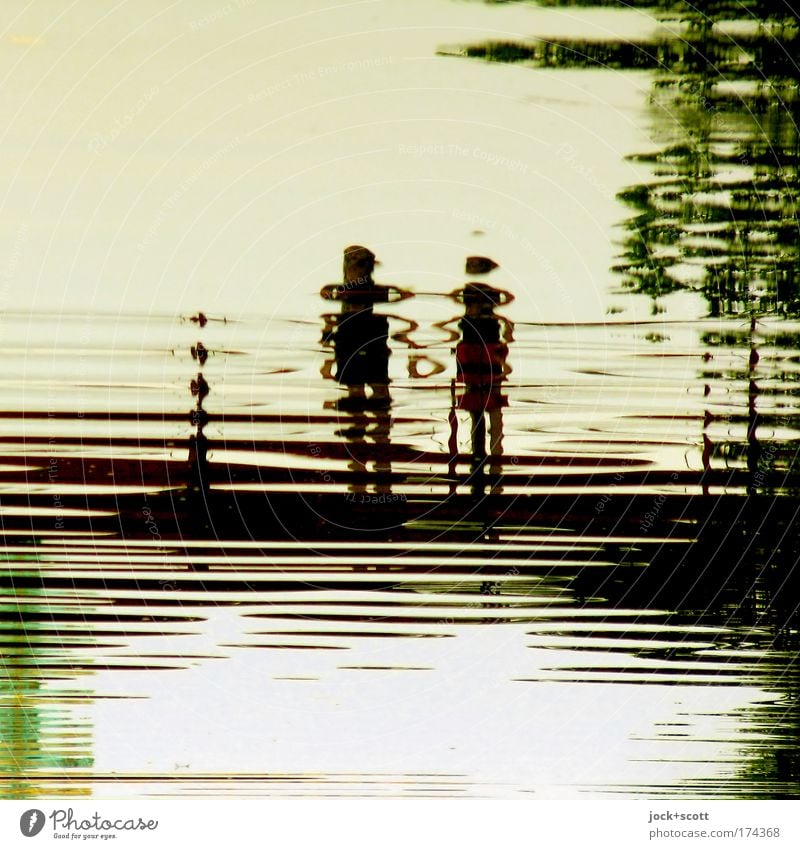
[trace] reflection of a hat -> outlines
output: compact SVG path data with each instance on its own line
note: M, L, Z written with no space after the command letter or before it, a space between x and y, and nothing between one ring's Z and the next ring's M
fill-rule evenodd
M476 275L486 274L500 266L488 257L476 256L469 256L466 261L466 265L465 269L467 274Z
M372 276L376 263L376 258L373 252L363 246L353 245L344 249L343 274L344 282L350 287L365 288L375 286Z

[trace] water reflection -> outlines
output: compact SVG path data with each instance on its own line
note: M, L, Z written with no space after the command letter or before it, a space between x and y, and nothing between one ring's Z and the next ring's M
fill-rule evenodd
M654 132L660 150L634 158L652 165L653 181L627 190L622 196L637 212L627 224L626 248L620 268L626 286L655 297L686 286L704 292L712 316L746 313L797 315L800 304L797 238L798 74L795 62L780 60L794 54L797 42L796 20L787 17L777 22L765 8L761 18L752 20L752 29L745 36L729 34L719 24L726 19L724 11L710 10L708 15L697 15L688 31L698 41L690 61L665 63L654 83L651 98Z
M34 604L37 595L46 603L41 591L20 589L19 596L20 614L16 623L7 618L0 626L4 672L0 679L0 797L18 799L49 795L89 795L86 785L73 785L69 777L77 770L88 770L93 766L91 724L84 718L76 717L69 705L85 703L92 697L90 688L69 689L70 680L82 677L77 668L82 653L90 654L96 641L70 643L69 638L41 627L45 607ZM72 655L70 664L64 662L63 655Z
M360 304L337 303L326 349L331 379L321 380L316 321L299 325L313 351L296 353L298 401L287 391L276 412L232 395L247 380L267 396L293 378L262 376L286 362L285 337L276 333L270 349L249 344L258 321L196 327L177 324L181 344L153 355L175 386L171 412L149 419L130 394L131 368L118 358L113 391L128 402L109 435L106 397L80 419L50 417L46 406L7 413L2 460L4 617L9 643L23 639L25 675L7 666L0 705L3 739L14 741L1 770L9 793L34 793L33 779L22 784L13 762L55 757L58 767L42 775L42 787L107 793L114 774L114 793L471 793L482 795L601 793L774 797L787 792L796 764L797 500L770 496L788 483L778 463L791 441L772 434L771 394L795 354L763 322L736 330L735 345L691 324L679 329L696 340L692 355L661 360L624 346L606 370L587 375L572 361L576 330L514 324L503 317L511 295L481 280L473 266L466 284L434 304L448 315L425 354L446 365L452 379L391 372L394 354L409 352L402 310L371 296ZM336 338L355 308L381 320L379 337L384 363L350 371L338 352L357 347L353 336ZM709 437L709 468L689 472L619 434L620 420L642 441L664 432L685 451ZM493 740L493 755L468 731L480 717L512 705L514 746ZM603 753L590 777L570 763L577 787L558 784L565 742L578 738ZM437 732L407 767L385 759L384 740L405 740L421 718ZM320 761L321 737L302 750L295 731L298 708L314 712L325 740L351 741ZM588 700L618 711L621 702L637 706L616 732L580 712ZM646 388L664 362L681 370L662 382L667 418L650 417ZM610 395L619 375L624 401L613 399L611 424L585 423L585 406ZM579 330L583 350L601 351L608 338L643 332L636 326ZM536 370L549 359L557 377L548 389L559 427L548 430ZM246 745L215 750L208 716L229 717L223 740L246 738ZM272 734L248 737L250 709L270 713ZM533 709L546 724L551 748L542 752L541 734L521 718ZM391 440L382 445L373 434L381 417L392 415ZM431 720L430 692L441 692L444 701ZM513 750L538 753L521 768ZM60 692L80 671L82 690ZM369 504L347 498L366 486ZM688 396L692 416L674 416ZM203 704L186 721L186 704ZM134 743L131 728L150 730ZM419 434L434 434L421 450Z
M460 49L462 54L491 61L521 62L533 67L643 69L654 72L650 101L652 133L657 149L631 158L651 166L651 180L628 188L619 196L636 211L625 223L624 249L617 269L627 290L652 296L654 313L660 312L659 298L682 288L703 292L712 316L756 313L800 316L800 258L797 222L800 86L797 62L798 14L787 7L766 3L748 4L746 18L739 4L646 4L664 23L660 34L643 41L562 39L472 44Z
M343 283L324 286L321 297L340 303L340 312L323 315L322 345L333 353L322 365L322 378L336 381L347 394L325 403L325 408L338 411L340 427L334 433L348 441L349 492L362 495L368 492L370 480L377 494L390 494L392 474L390 445L392 424L389 361L390 320L401 326L392 336L407 336L415 325L397 316L376 312L375 305L403 300L412 294L397 287L376 284L373 277L376 259L370 250L361 246L350 246L344 250Z
M483 494L486 484L484 473L488 458L491 458L490 472L495 492L502 492L500 476L502 468L503 442L503 408L509 403L502 391L502 386L510 372L508 361L508 343L512 340L513 326L509 320L495 314L495 307L511 302L511 295L484 283L469 283L453 295L454 299L463 305L464 314L458 321L458 333L456 349L456 382L464 389L459 396L453 395L453 407L468 412L470 416L471 480L473 494ZM466 265L466 273L487 274L498 266L493 261L482 257L468 257ZM454 414L450 417L451 427L450 446L458 445L457 418ZM487 454L487 418L488 422L489 449Z
M792 22L766 22L735 46L711 18L651 45L566 41L472 53L536 64L658 69L650 111L660 150L645 157L654 178L624 194L634 207L619 268L628 290L652 295L655 312L670 291L690 287L706 293L709 319L670 322L659 336L648 323L536 324L513 313L511 294L482 280L498 268L488 257L469 257L465 282L451 295L407 291L374 282L375 254L360 245L345 248L342 282L326 287L321 347L316 307L264 331L263 315L216 323L200 312L189 321L129 316L98 325L98 347L87 355L70 317L10 317L7 354L30 362L32 384L3 383L0 446L3 676L0 680L0 784L8 797L41 793L264 795L492 795L776 798L795 795L798 776L798 392L800 337L796 325L769 318L795 315L797 302L795 77L752 82L749 72L779 73L767 47L794 45ZM58 327L58 358L29 347ZM73 396L88 385L95 389L78 417Z

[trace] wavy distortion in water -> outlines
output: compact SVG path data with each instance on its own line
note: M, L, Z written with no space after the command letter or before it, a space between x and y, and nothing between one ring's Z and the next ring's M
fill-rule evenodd
M245 319L198 327L165 319L117 321L108 340L144 333L147 341L135 356L75 346L81 319L57 321L62 362L10 346L4 356L24 358L26 372L4 382L5 395L20 402L2 416L3 634L6 677L2 732L5 794L126 793L567 795L593 793L775 796L790 793L797 776L795 411L789 394L773 414L769 386L780 386L796 355L774 339L787 325L760 325L749 337L760 359L725 344L719 322L677 324L655 358L645 324L570 328L516 325L506 346L498 406L481 431L454 345L463 334L458 301L450 301L458 338L411 345L400 304L383 306L392 382L359 392L335 379L337 347L329 323L286 326L275 337L306 341L288 369L282 348L252 347L259 323ZM17 317L20 336L47 319ZM595 699L606 712L585 716L583 707ZM233 751L207 740L247 740ZM80 395L84 409L67 412Z
M3 796L67 795L598 796L773 798L796 796L800 771L797 651L798 340L796 274L796 79L785 67L762 64L796 39L796 21L771 21L732 42L707 18L654 44L552 42L470 46L468 56L556 67L591 64L655 70L652 119L660 148L638 158L652 167L653 180L624 193L637 214L625 223L620 289L653 296L653 321L562 324L510 321L511 295L475 281L481 266L449 297L386 287L360 291L357 274L323 290L320 318L267 319L6 315L0 425L0 515L2 519L0 775ZM683 287L705 295L709 317L694 322L659 318L663 297ZM87 321L95 322L91 346L81 341Z

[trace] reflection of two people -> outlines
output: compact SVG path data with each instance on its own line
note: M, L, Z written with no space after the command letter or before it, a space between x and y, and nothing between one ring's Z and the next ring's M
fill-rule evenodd
M390 438L389 316L374 312L375 304L396 301L411 296L408 292L392 286L381 286L375 283L372 276L376 263L374 254L360 245L345 248L343 283L323 287L322 297L342 303L340 313L326 315L322 341L333 348L333 357L322 366L322 377L335 380L347 390L347 396L325 405L348 414L347 426L336 432L351 444L374 445L374 469L377 474L376 492L388 492L391 467L388 450ZM450 331L455 347L457 378L453 381L449 447L451 480L455 482L458 459L458 422L456 410L469 412L471 424L472 481L474 493L483 490L485 465L499 479L503 435L502 408L508 404L501 387L510 371L507 360L513 327L507 319L494 313L496 308L512 301L511 295L484 282L470 282L450 296L463 307L463 315L441 326L456 325ZM350 469L357 481L350 488L352 492L366 492L365 476L367 472L366 451L351 451ZM465 271L472 276L484 276L498 266L486 257L468 257ZM406 331L392 336L411 345ZM456 382L461 388L456 398Z
M453 481L458 452L458 421L456 409L469 413L471 422L470 441L472 457L471 472L474 492L483 492L485 466L489 461L491 474L498 479L501 467L503 428L502 409L509 403L501 388L511 370L507 363L508 353L508 342L512 340L513 325L505 318L494 313L497 307L509 303L512 299L511 294L483 282L470 282L452 295L465 309L458 322L458 340L456 348L456 379L451 388L453 399L450 418L450 438L449 442L451 477ZM482 257L468 257L466 265L467 274L474 276L487 274L498 266L492 260ZM456 397L456 383L463 389ZM487 419L488 423L488 452L487 447Z
M365 247L351 246L344 250L343 283L325 286L320 294L326 299L338 301L341 305L340 314L326 314L322 342L333 348L333 357L325 362L321 371L323 377L336 380L348 393L334 402L327 402L326 406L347 414L346 425L336 432L354 446L375 446L372 451L362 448L351 451L351 459L348 466L354 477L350 492L366 493L367 453L375 456L376 493L388 493L390 489L391 464L388 451L391 427L391 404L389 370L389 316L375 312L374 305L401 300L411 294L394 286L377 285L374 281L375 255Z

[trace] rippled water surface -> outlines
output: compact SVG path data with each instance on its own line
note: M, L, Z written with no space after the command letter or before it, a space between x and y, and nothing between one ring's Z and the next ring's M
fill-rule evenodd
M760 8L686 21L672 8L434 2L408 5L418 28L402 22L401 3L372 3L355 59L373 62L369 75L324 55L309 66L311 33L294 27L288 13L231 7L211 25L211 5L166 22L186 56L206 55L232 105L232 138L193 134L212 82L200 87L183 123L209 154L186 148L196 167L156 198L156 180L132 201L115 175L102 202L127 198L129 216L94 258L110 281L62 304L10 288L37 268L41 292L90 273L85 244L109 226L78 210L87 232L76 249L62 217L52 222L48 253L36 254L40 224L25 222L6 251L6 308L0 327L0 510L3 566L0 570L0 790L3 796L364 796L789 798L798 796L798 471L800 340L796 204L798 76L793 61L798 22L788 14L759 25ZM155 155L148 145L175 140L153 111L181 73L165 48L157 89L114 136L116 113L94 114L87 131L106 175ZM391 287L366 302L324 286L338 279L342 247L367 242L383 261L375 278ZM330 169L331 150L344 152L360 108L331 126L325 158L314 152L330 110L344 106L328 83L386 111L350 139L356 164ZM282 27L306 47L255 85L247 60L261 35L272 52ZM355 12L312 10L318 30L348 44ZM477 276L462 272L466 255L489 254L499 263L473 315ZM260 208L270 238L244 232ZM184 203L202 210L179 239ZM263 187L247 196L251 158ZM71 260L54 275L58 245ZM136 62L123 51L117 73Z

